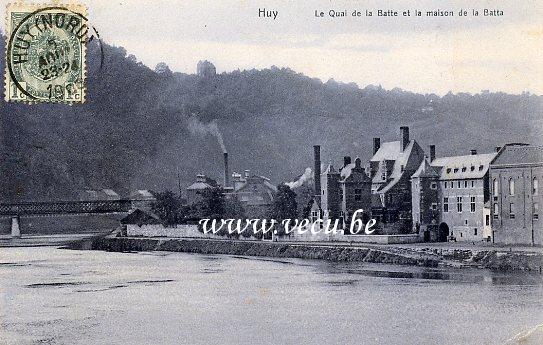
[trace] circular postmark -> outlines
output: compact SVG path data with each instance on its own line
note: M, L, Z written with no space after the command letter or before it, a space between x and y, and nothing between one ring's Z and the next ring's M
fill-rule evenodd
M84 102L85 54L85 46L89 29L86 17L82 14L65 7L50 6L33 11L15 10L8 12L9 35L7 49L8 85L6 85L6 98L13 100L23 100L39 102Z

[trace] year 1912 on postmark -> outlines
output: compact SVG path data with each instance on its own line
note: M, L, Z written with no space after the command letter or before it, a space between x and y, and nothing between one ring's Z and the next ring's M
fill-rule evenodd
M89 28L87 23L85 6L79 4L45 5L18 3L7 4L6 17L6 34L7 38L6 47L5 101L19 101L29 103L83 103L85 98L85 81L86 73L85 58L86 46Z

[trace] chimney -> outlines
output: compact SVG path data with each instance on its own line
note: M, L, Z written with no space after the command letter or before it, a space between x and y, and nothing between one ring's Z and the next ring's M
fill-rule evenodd
M347 165L351 164L351 157L349 156L344 156L343 163L343 167L347 166Z
M477 155L477 150L473 149L470 150L470 155Z
M432 162L435 160L435 156L436 150L435 152L436 147L435 145L431 145L429 146L430 150L430 162Z
M314 149L314 173L315 195L315 199L319 204L320 206L321 194L321 183L320 179L321 173L321 165L320 150L320 146L315 144Z
M223 187L225 188L229 186L229 177L228 158L228 153L226 152L223 153L224 159L224 183Z
M373 154L375 155L379 149L380 147L380 138L373 138Z
M501 147L500 146L496 146L495 148L495 152L499 152L501 149Z
M401 133L401 151L403 152L406 148L408 145L410 140L409 137L409 127L405 126L401 126L403 127L400 127Z

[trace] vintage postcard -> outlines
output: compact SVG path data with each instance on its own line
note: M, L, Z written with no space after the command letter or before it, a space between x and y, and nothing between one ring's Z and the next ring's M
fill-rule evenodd
M34 0L2 0L0 26L4 96L0 101L0 344L386 344L543 344L543 156L543 7L540 0L402 0L220 1L167 0Z

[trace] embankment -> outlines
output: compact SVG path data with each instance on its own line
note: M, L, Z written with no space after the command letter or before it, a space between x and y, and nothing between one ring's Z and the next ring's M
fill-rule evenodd
M353 246L333 244L293 243L195 239L126 238L120 237L95 237L91 239L73 242L69 247L73 249L105 250L119 252L142 251L165 251L210 254L222 254L287 258L320 259L334 261L349 261L396 264L432 267L444 266L485 268L504 271L513 270L533 271L539 273L543 264L543 254L533 252L509 252L492 249L484 250L468 250L446 249L437 251L433 249L417 247L409 248L391 245L383 246L357 245Z

